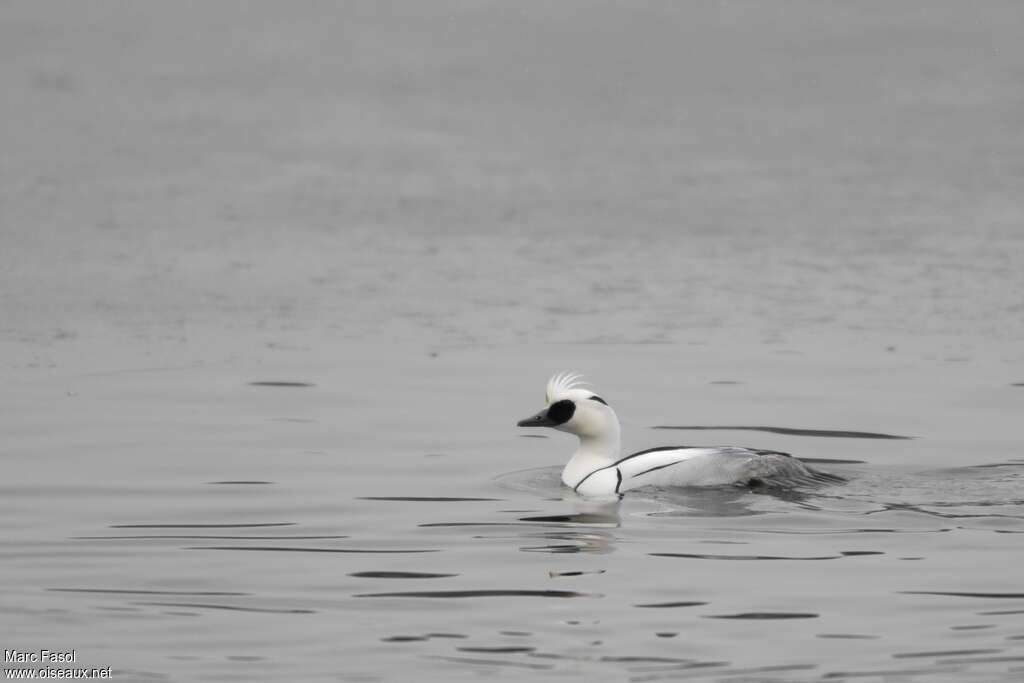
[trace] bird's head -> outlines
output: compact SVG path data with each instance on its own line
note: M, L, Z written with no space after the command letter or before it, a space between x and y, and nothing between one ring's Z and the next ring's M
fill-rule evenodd
M595 393L586 388L579 375L572 373L564 372L555 375L547 382L545 394L545 408L534 415L519 421L517 425L521 427L549 427L576 435L582 438L602 438L613 433L617 436L619 427L617 416L605 400Z

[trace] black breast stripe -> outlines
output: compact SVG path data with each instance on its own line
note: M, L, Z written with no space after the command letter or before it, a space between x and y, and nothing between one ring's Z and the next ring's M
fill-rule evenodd
M599 468L587 474L577 485L573 487L573 490L578 492L579 487L583 485L584 482L592 476L598 473L615 466L615 464ZM622 480L622 472L616 468L618 480L615 491L617 492Z
M610 467L616 467L617 474L619 479L616 489L617 493L622 480L622 473L617 466L633 458L655 452L674 450L685 450L702 447L676 446L671 446L669 447L657 447L637 452L629 455L615 462L611 465L597 469L587 474L572 490L577 491L582 484L593 475ZM654 467L632 476L631 479L644 474L676 464L681 461L678 460L671 463Z
M574 491L578 491L579 487L589 478L598 472L599 472L607 468L600 468L589 473L582 479L578 483L573 489Z
M623 476L620 469L616 468L617 480L615 489L615 493L619 493L621 484L623 480Z

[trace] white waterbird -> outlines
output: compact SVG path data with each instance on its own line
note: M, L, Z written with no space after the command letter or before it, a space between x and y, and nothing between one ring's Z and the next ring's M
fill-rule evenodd
M521 427L548 427L573 434L579 438L578 448L562 471L561 480L567 486L585 497L607 497L640 487L709 486L755 486L767 484L791 485L816 482L837 481L842 479L812 469L793 456L778 451L732 446L699 447L673 446L648 449L625 456L621 455L621 431L618 417L606 400L584 386L579 375L563 372L552 377L546 385L545 408L536 414L517 423Z

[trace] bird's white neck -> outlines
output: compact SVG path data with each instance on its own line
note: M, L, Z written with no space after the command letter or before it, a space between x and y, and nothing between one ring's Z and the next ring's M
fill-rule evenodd
M565 485L574 488L587 476L594 471L612 464L618 460L621 452L621 438L619 425L616 420L613 425L607 425L597 434L578 434L579 445L573 456L562 471L562 480Z

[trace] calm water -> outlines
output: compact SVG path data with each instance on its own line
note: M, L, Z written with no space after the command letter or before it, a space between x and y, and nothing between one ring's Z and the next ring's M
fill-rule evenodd
M1019 111L1024 18L1019 2L783 3L471 3L435 2L1 3L0 188L0 644L5 650L76 649L78 666L112 667L116 681L626 680L983 682L1024 680L1024 451L1020 416L1024 414L1024 130ZM694 490L632 492L613 508L588 505L558 488L558 471L574 447L570 436L516 430L515 421L539 409L546 377L566 368L584 373L621 416L626 448L724 443L788 451L848 480L844 485L794 491Z
M424 351L349 348L346 359L374 357L373 364L138 369L85 374L56 371L29 373L4 398L5 470L2 493L5 648L74 648L88 665L109 666L124 680L381 679L551 676L647 680L1011 680L1024 671L1024 589L1020 582L1024 458L1016 433L1022 390L958 363L933 362L928 372L900 370L890 354L877 356L875 372L792 352L716 361L712 351L662 346L582 347ZM589 505L558 488L558 467L573 447L569 437L526 438L511 425L537 405L547 370L533 367L543 355L574 358L607 378L600 390L623 411L627 443L738 443L788 449L850 479L844 486L773 494L740 490L653 491L630 494L616 508ZM666 431L649 426L723 415L782 428L880 432L914 439L872 439L733 430ZM649 376L632 378L619 359L626 355ZM962 413L965 403L986 404L985 415Z

